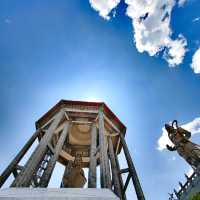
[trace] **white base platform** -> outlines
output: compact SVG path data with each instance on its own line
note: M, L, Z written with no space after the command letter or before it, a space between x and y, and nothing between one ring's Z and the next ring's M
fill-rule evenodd
M79 188L7 188L3 189L0 189L0 200L4 200L2 199L9 200L87 200L94 200L92 199L99 200L119 200L119 199L111 190L107 189L103 189L89 188L85 189Z

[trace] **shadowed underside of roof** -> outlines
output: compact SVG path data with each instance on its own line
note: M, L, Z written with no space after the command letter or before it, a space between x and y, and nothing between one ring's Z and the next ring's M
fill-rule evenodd
M80 105L81 106L94 107L94 106L100 108L102 105L104 113L117 124L122 132L125 132L126 128L125 126L119 119L110 109L104 102L93 102L79 101L65 100L61 100L46 113L37 121L36 122L36 128L38 128L38 125L43 121L46 119L50 119L57 111L66 106L70 106L72 105L76 106Z

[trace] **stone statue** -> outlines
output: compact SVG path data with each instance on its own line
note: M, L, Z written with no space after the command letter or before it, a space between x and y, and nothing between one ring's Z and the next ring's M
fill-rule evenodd
M166 145L167 149L170 151L174 151L176 150L180 156L184 158L194 169L196 169L200 163L200 146L190 141L189 138L191 137L191 133L188 131L180 127L178 127L178 123L175 119L172 123L172 125L166 124L165 125L165 129L167 130L169 139L170 139L173 144L173 146Z
M86 181L86 180L83 169L78 167L73 167L70 172L71 173L66 175L63 178L63 187L70 188L81 188L85 185Z

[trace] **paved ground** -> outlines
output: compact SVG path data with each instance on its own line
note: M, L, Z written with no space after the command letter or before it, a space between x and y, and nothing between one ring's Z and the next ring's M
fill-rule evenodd
M39 200L87 200L85 199L92 200L92 199L99 200L119 200L119 199L113 192L108 189L96 189L90 188L86 189L74 188L45 188L8 188L4 189L0 189L0 200L6 199L4 200Z

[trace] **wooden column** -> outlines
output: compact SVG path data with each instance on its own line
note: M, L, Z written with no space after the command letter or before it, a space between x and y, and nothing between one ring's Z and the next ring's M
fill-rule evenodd
M42 130L38 129L31 137L20 151L8 166L3 172L0 177L0 188L3 185L12 172L15 170L17 165L29 149L34 142L38 136L40 131Z
M112 175L114 186L114 191L117 196L120 197L121 200L122 194L121 188L120 186L119 175L117 170L117 166L115 158L115 154L114 152L113 145L111 137L108 138L109 148L109 152L111 164L112 171Z
M96 155L97 147L96 149L97 143L97 130L95 122L92 126L91 134L91 138L90 153L90 161L89 165L88 182L88 188L96 188L96 168L97 162Z
M33 178L33 174L34 174L36 170L44 156L46 152L48 147L47 146L53 135L55 130L57 127L60 121L64 115L64 111L62 110L58 112L55 118L48 129L45 134L42 138L39 144L35 150L32 154L30 158L27 162L24 168L13 182L11 185L11 187L29 187L30 185L31 179Z
M99 134L100 152L100 167L101 183L101 187L104 188L111 188L111 182L110 171L108 157L106 142L105 139L106 141L104 130L104 122L103 111L103 107L100 107L99 112Z
M116 153L115 155L116 165L119 179L120 184L121 188L121 191L123 191L124 186L122 176L120 172L120 167L118 159L118 155ZM126 199L126 194L122 194L122 200L126 200L127 198Z
M56 164L56 162L58 159L59 155L61 151L67 136L69 129L69 122L67 122L69 121L65 122L65 124L54 150L54 154L50 159L47 166L46 171L45 169L44 173L41 178L40 187L47 187L49 183L51 176Z
M128 149L127 145L125 141L124 136L121 132L120 135L119 133L120 139L124 152L127 162L129 168L129 172L132 178L133 184L135 188L136 193L138 200L145 200L145 199L142 188L139 181L135 167L131 158L131 156Z

